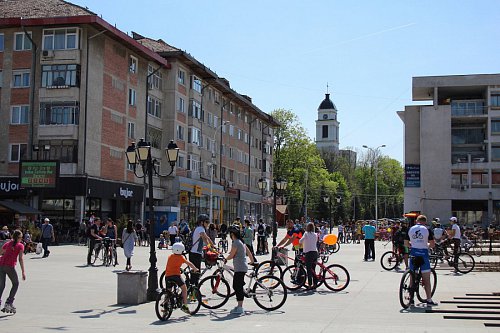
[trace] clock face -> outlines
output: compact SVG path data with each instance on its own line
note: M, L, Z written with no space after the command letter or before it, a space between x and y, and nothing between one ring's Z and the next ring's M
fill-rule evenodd
M328 115L326 114L324 114L323 117L323 119L326 119L324 120L328 119Z

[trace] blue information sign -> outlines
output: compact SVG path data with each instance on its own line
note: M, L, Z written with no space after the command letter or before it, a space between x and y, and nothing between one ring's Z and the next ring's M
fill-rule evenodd
M405 187L420 187L421 185L420 170L420 165L416 164L406 164L405 167Z

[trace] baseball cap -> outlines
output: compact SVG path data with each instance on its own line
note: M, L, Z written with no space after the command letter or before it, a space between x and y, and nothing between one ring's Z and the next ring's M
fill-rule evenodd
M50 222L49 218L45 218L44 221L45 222Z
M448 220L455 222L457 222L457 218L455 217L450 217L450 219Z

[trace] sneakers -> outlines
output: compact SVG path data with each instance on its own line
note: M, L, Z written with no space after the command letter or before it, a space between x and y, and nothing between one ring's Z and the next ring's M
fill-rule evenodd
M185 304L184 303L181 307L181 310L186 313L189 314L190 314L190 312L188 306Z
M438 304L438 303L433 301L432 299L428 299L426 302L427 306L437 306Z
M244 313L244 311L243 307L236 306L236 307L231 310L230 313L231 314L235 314L239 315Z

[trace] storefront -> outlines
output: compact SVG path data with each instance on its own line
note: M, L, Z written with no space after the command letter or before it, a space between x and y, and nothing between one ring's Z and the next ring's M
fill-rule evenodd
M190 222L192 226L196 223L196 219L199 214L210 214L210 196L212 192L212 211L214 223L219 224L221 219L221 213L224 206L225 206L224 199L225 192L223 187L218 184L212 184L212 191L210 188L210 183L205 182L184 177L178 177L179 185L179 192L178 192L180 207L179 218Z

